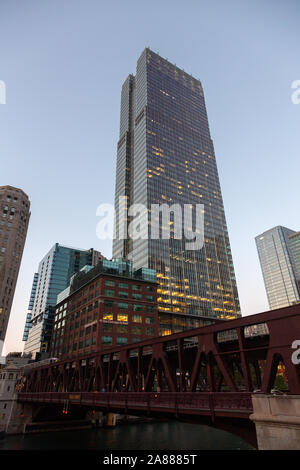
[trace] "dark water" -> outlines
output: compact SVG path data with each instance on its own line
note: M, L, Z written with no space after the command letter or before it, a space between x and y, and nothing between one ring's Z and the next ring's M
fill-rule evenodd
M13 436L6 437L4 441L0 443L0 450L73 450L87 450L91 449L104 450L181 450L189 449L196 450L245 450L253 448L239 437L232 434L203 425L182 423L175 421L163 422L122 424L112 429L101 428L80 430L52 432Z

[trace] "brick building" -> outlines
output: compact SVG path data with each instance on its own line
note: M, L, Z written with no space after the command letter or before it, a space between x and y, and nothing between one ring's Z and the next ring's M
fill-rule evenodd
M50 356L62 359L68 357L76 357L117 345L123 345L140 341L149 337L158 336L157 289L156 274L154 270L143 268L133 272L131 262L122 260L104 260L99 265L87 272L81 272L74 277L69 295L56 305L53 333L50 350Z

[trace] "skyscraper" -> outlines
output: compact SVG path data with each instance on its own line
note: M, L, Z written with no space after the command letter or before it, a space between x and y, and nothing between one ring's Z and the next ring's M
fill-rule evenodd
M297 283L297 274L295 261L291 251L290 240L296 232L285 227L277 226L259 235L255 238L265 286L270 309L274 309L291 305L299 302L300 298Z
M166 326L161 329L161 334L168 333L168 325L173 324L179 318L184 328L184 316L215 318L233 318L239 315L239 302L228 234L213 144L210 134L202 86L199 81L146 47L137 63L136 76L129 75L123 85L121 99L120 133L118 144L115 197L116 221L115 225L116 237L113 244L113 258L125 257L133 261L134 270L143 266L156 270L159 282L158 299L161 324ZM185 205L204 204L204 247L198 250L186 250L184 240L174 238L173 219L170 219L171 239L151 239L150 232L147 239L120 239L120 215L125 214L125 225L132 221L127 208L133 204L143 204L150 213L152 204ZM119 206L120 197L125 197L127 206Z
M11 309L17 280L25 243L30 215L30 202L27 195L20 189L9 186L1 186L0 189L0 281L0 357L2 351Z
M297 232L292 234L288 236L289 241L289 245L290 251L292 255L294 263L296 281L298 289L299 294L300 296L300 232Z
M77 272L86 265L96 266L102 257L100 252L93 249L87 250L82 250L63 246L56 243L41 261L39 265L38 273L34 275L33 283L30 300L24 331L23 340L26 341L24 349L24 353L32 353L34 359L38 357L43 353L48 353L52 330L55 308L58 294L68 286L72 275Z

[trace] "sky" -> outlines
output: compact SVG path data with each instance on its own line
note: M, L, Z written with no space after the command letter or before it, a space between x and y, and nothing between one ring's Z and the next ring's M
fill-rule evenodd
M0 79L6 83L6 104L0 104L0 185L11 185L23 189L31 200L31 218L3 353L23 350L22 338L33 276L39 262L55 243L87 249L92 247L111 257L111 241L97 239L96 228L99 219L95 212L100 203L113 203L117 144L119 132L121 86L129 73L135 73L137 59L146 46L201 80L204 89L211 134L214 144L236 276L242 316L269 310L254 239L256 235L276 225L282 225L300 231L299 209L300 201L299 182L300 160L299 156L300 105L292 102L292 83L300 78L299 43L300 2L296 0L185 0L112 0L108 2L99 0L0 0Z

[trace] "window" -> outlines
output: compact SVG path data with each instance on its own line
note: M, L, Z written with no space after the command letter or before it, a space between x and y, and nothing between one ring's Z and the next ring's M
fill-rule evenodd
M104 300L104 307L112 308L114 306L114 302L112 301Z
M104 313L103 316L103 320L111 320L112 322L113 318L113 313Z
M122 314L117 314L117 321L124 322L128 322L128 315Z
M112 333L113 329L113 325L112 324L108 324L104 323L103 326L103 333Z
M141 286L139 285L134 285L133 283L132 288L132 290L141 290Z
M128 298L128 292L119 291L118 294L119 297L124 298Z
M142 330L141 326L132 325L131 332L132 330L132 334L139 334L139 336L142 332Z
M140 315L132 315L132 321L136 323L142 323L142 316Z
M154 328L150 327L146 327L146 335L154 335Z
M117 332L120 333L127 333L128 331L128 325L118 325L117 328Z
M154 317L146 317L146 324L154 324Z
M87 338L85 344L86 347L90 346L90 340L91 339Z
M123 288L128 289L128 284L127 283L119 282L119 288Z
M105 282L105 286L109 286L114 287L115 285L115 281L107 280Z
M132 293L132 298L139 300L143 299L142 298L142 294L134 293Z
M143 307L142 305L137 304L133 304L133 311L142 311Z
M154 301L154 296L152 295L147 295L146 298L146 300L150 301Z
M141 341L141 339L139 338L132 338L132 343L136 343Z
M112 337L110 336L102 336L102 342L103 344L107 344L112 345Z
M114 297L114 292L113 290L105 289L104 294L106 296Z
M153 313L154 311L154 306L150 305L147 305L146 308L146 312L149 313Z
M128 304L126 303L118 303L118 308L121 309L128 309Z
M128 342L128 338L126 337L117 337L116 343L121 345L129 343Z

